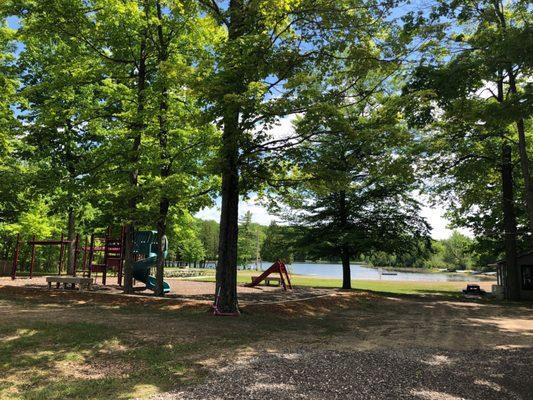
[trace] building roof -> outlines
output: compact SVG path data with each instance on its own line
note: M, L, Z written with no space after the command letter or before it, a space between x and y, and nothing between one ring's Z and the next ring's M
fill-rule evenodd
M527 251L519 254L518 253L516 258L519 259L523 257L528 256L533 254L533 250L528 250L530 251ZM496 261L495 264L505 264L506 260L504 259L503 259Z

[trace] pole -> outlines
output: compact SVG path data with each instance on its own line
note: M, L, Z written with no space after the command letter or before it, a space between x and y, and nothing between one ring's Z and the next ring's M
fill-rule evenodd
M88 276L90 279L91 275L92 266L94 254L94 233L93 233L90 238L89 258L88 263Z
M87 253L88 249L87 247L88 243L87 236L85 236L84 244L83 249L82 268L82 275L85 276L86 265L87 257Z
M35 260L35 244L32 244L31 261L30 265L29 278L32 279ZM35 241L35 235L33 235L32 240L34 243Z
M73 276L76 276L77 265L79 252L79 247L80 235L78 234L76 234L75 245L74 255L73 270L71 271Z
M12 280L15 280L16 278L16 269L18 261L19 256L19 252L20 248L19 249L20 243L20 234L21 233L17 234L17 238L16 242L14 255L13 259L12 272L11 276Z
M62 232L61 236L60 253L60 255L58 269L58 275L61 275L62 266L64 254L64 242L63 244L64 239L64 235Z

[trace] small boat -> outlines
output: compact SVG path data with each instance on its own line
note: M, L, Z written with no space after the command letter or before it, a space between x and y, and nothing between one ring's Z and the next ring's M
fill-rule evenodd
M389 275L394 276L398 274L395 272L383 272L380 274L385 275Z

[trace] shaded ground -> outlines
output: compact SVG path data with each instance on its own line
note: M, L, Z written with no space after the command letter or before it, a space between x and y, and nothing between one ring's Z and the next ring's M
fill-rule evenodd
M317 293L313 299L275 304L266 301L245 305L241 318L214 318L207 312L210 301L198 301L194 298L161 300L145 296L116 296L99 293L84 293L0 287L0 399L109 399L124 398L207 399L335 398L388 399L529 399L533 389L533 308L531 304L509 304L463 299L398 295L379 295L363 292L342 292L330 289L302 289L299 294ZM260 293L264 298L281 296L278 291Z

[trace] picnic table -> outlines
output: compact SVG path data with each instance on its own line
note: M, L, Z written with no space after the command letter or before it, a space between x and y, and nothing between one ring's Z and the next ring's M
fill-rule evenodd
M93 282L93 278L84 277L62 276L47 276L46 281L48 284L48 288L51 289L52 287L52 283L56 283L56 288L60 288L61 283L66 290L68 284L71 289L75 289L77 284L80 291L85 289L90 290Z
M278 277L266 277L264 280L265 284L269 287L271 282L275 282L277 287L281 285L281 279ZM259 277L257 276L252 276L251 279L252 282Z

